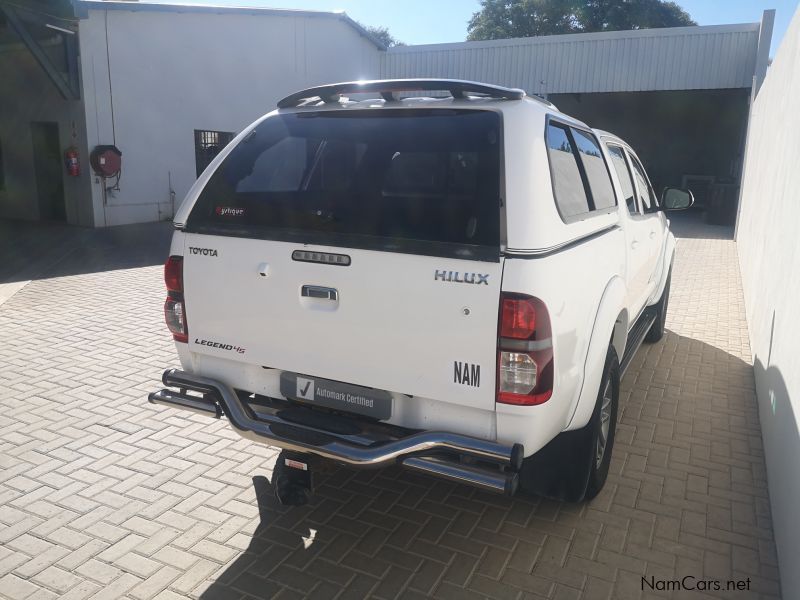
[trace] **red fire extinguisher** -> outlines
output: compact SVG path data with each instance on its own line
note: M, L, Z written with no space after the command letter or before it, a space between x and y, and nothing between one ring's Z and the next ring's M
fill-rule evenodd
M68 175L76 177L80 175L80 167L78 149L74 145L66 149L64 156L65 164Z

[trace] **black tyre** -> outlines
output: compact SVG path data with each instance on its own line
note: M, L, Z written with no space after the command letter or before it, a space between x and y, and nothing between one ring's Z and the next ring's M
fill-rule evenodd
M656 313L656 318L644 339L647 343L655 343L661 340L664 334L669 298L671 278L671 267L664 289L659 300L654 306Z
M580 430L563 432L538 452L524 460L520 473L519 492L524 495L540 495L567 502L577 502L594 498L600 492L607 478L615 435L619 395L620 378L618 358L614 348L610 346L607 353L600 388L593 413L588 424Z
M591 464L589 470L589 476L584 499L589 500L595 497L602 489L606 481L609 469L615 436L619 399L620 377L619 365L616 352L612 346L608 350L596 406L591 419L587 427L590 441L589 448L591 456Z

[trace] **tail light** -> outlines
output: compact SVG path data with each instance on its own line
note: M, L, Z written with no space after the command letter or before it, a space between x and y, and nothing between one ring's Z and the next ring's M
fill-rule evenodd
M546 306L540 299L522 294L502 293L499 325L497 403L518 405L535 405L543 403L551 397L553 389L553 353L550 320Z
M164 266L164 277L167 290L167 298L164 305L165 321L175 341L188 343L188 330L183 289L183 257L177 256L170 256Z

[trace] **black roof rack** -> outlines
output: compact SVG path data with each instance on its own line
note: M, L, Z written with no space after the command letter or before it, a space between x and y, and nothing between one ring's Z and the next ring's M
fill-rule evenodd
M278 102L278 108L286 108L298 106L309 100L318 99L325 103L338 103L343 94L378 92L385 101L396 100L395 93L426 91L448 91L453 98L462 98L471 94L486 96L493 98L512 100L522 99L525 95L524 90L462 80L446 79L398 79L396 80L383 80L359 81L331 84L309 88L289 95Z

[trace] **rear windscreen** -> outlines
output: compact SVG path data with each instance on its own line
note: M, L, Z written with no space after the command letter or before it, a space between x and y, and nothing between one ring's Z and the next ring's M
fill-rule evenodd
M500 116L494 112L470 110L383 109L379 110L295 113L267 118L238 144L216 170L201 193L187 221L185 230L316 244L497 260L500 234Z

